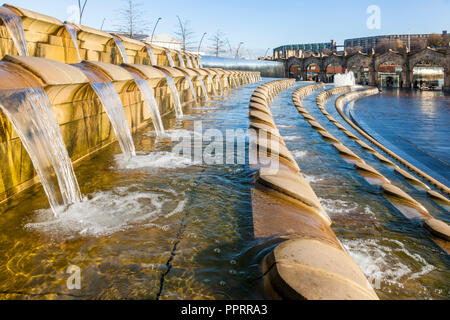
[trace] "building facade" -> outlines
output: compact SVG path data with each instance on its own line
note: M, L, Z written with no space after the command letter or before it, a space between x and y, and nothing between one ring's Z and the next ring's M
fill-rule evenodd
M361 47L363 53L369 53L376 48L379 41L386 39L387 40L401 40L406 46L410 42L420 39L427 40L430 34L399 34L395 35L385 35L347 39L344 42L344 48L347 49L353 47ZM447 31L443 31L442 36L447 35Z
M302 44L286 45L278 47L273 50L273 57L276 59L286 59L292 57L301 57L303 53L308 51L312 52L316 54L322 53L326 49L332 51L336 51L337 45L336 41L332 40L327 43L318 43Z

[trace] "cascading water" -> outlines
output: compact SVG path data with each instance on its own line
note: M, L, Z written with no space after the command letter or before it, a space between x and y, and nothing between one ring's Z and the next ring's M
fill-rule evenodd
M218 76L218 82L220 91L220 95L223 96L224 96L224 90L222 80L220 76Z
M168 50L166 50L165 53L169 62L170 67L175 67L175 64L173 58Z
M197 76L198 79L200 83L202 90L205 101L206 102L210 101L209 100L207 89L205 84L202 78L200 77L202 76Z
M24 147L28 153L41 183L48 198L49 203L55 215L61 212L63 207L76 203L81 202L81 194L71 161L61 134L59 126L51 104L45 91L41 88L27 88L19 90L8 90L0 93L0 108L7 116L21 140ZM52 178L55 174L57 182Z
M174 102L174 107L177 119L178 118L183 117L183 112L180 99L179 94L174 81L172 77L171 77L167 74L165 74L167 83L171 92L172 98Z
M129 69L128 70L133 76L138 87L144 99L144 101L151 114L153 123L155 130L157 136L163 136L165 133L164 127L161 118L158 106L152 89L148 82L135 72Z
M351 71L349 72L344 73L346 74L336 74L334 77L334 85L335 87L346 86L354 86L355 84L355 77L353 72Z
M104 79L102 75L91 68L83 64L74 64L74 66L78 68L87 76L90 81L90 84L92 88L96 93L102 104L108 116L122 151L128 159L136 155L135 148L131 133L120 97L112 83Z
M77 38L77 31L71 24L67 23L65 23L65 27L67 31L70 35L72 39L74 45L76 49L77 55L80 62L82 60L80 55L78 43Z
M152 46L146 45L146 48L152 65L157 65L157 60L152 48L150 47Z
M189 75L185 75L185 78L189 85L194 99L196 105L198 105L197 102L197 95L195 89L195 88Z
M233 73L231 76L231 78L233 81L234 88L237 88L238 87L236 77Z
M0 16L10 35L20 56L28 56L29 54L26 39L22 22L21 18L15 13L9 9L2 6L0 9Z
M124 63L129 63L129 60L127 55L126 50L124 46L122 41L120 39L113 35L113 38L116 45L121 55L122 59Z
M182 56L181 53L177 53L178 59L180 63L180 66L184 68L186 68L186 65Z
M188 56L187 57L187 65L189 68L193 68L192 57Z
M215 86L214 81L211 75L208 74L208 78L211 83L212 88L213 92L213 94L216 98L217 96L217 92Z

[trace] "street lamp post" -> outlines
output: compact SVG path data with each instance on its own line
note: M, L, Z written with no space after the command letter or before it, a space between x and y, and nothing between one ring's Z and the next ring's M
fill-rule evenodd
M161 19L163 18L159 17L154 27L151 38L151 43L153 43L153 39L156 28Z
M199 44L198 50L198 54L200 54L201 45L203 40L207 33L205 32L202 37Z
M240 42L237 48L236 52L235 59L238 59L239 51L242 44L244 44L244 42Z

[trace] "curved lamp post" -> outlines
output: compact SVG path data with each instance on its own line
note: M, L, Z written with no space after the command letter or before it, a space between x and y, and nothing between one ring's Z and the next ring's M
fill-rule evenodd
M156 28L158 24L162 19L163 18L159 17L154 27L151 38L151 43L153 43L153 39Z
M240 42L237 48L236 52L235 59L239 59L238 58L239 51L241 47L244 43L245 42Z
M198 54L200 54L201 45L203 40L207 33L205 32L202 37L199 44L198 50Z

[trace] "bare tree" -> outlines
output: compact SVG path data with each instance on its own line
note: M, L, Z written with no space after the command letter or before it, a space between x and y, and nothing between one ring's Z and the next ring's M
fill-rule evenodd
M364 50L362 46L356 46L352 47L348 47L344 50L346 50L348 54L352 55L358 53L359 51L363 52L363 50Z
M404 47L403 43L401 40L397 39L392 39L384 38L377 42L377 44L375 50L376 53L382 53L386 52L390 49L394 51L402 51Z
M142 34L146 32L147 28L146 26L148 22L146 22L144 17L144 13L141 8L143 3L137 3L133 0L123 0L123 7L118 10L119 22L116 26L120 32L122 32L131 38L138 34Z
M418 51L426 48L427 46L427 39L423 38L414 38L410 40L410 47L411 51Z
M322 51L323 54L328 56L331 55L332 55L333 51L327 48L324 48Z
M439 34L430 34L428 37L428 46L433 47L438 47L442 46L444 41L443 40L442 36Z
M226 42L224 39L225 35L219 30L217 30L215 34L209 39L211 43L211 47L210 45L211 50L216 57L219 57L220 54L226 52L225 46Z
M194 33L190 26L190 21L188 20L182 20L178 15L177 17L179 22L177 28L178 28L176 32L175 33L180 39L182 43L182 50L185 51L191 49L191 48L193 44L194 43L193 38Z
M87 0L85 0L83 4L81 0L78 0L79 16L79 22L80 26L82 22L82 18L87 2Z

